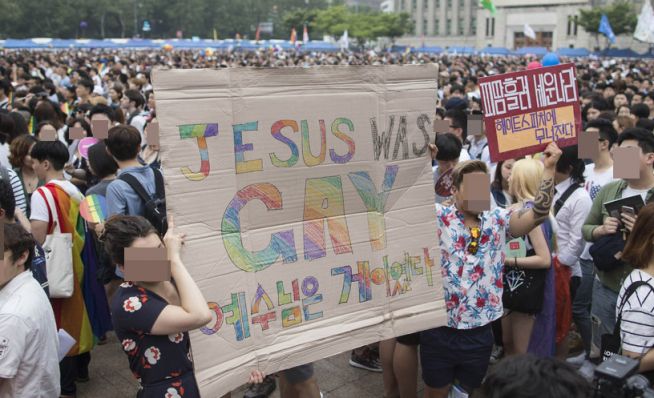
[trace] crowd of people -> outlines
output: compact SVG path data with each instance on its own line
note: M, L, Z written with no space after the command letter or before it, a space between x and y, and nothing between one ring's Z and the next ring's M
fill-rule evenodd
M606 356L605 337L613 334L617 323L622 354L640 359L640 372L648 376L654 369L654 236L654 155L654 61L575 58L584 132L598 135L596 157L580 160L577 146L561 148L552 142L542 154L492 163L483 129L468 129L470 116L482 114L478 78L525 69L534 57L437 56L411 53L297 53L271 49L254 52L163 51L76 51L38 52L0 51L0 217L3 221L4 262L0 264L0 397L75 397L77 383L89 381L93 347L108 343L107 333L116 334L139 387L138 397L199 397L188 332L206 325L212 319L207 302L181 259L184 238L165 211L164 179L157 145L148 139L149 126L157 121L156 99L149 76L154 68L300 67L437 63L440 67L434 117L448 122L448 131L438 131L431 149L436 210L447 325L352 350L349 365L383 374L385 397L416 398L420 367L426 397L446 397L453 392L483 397L590 396L594 367ZM282 398L322 396L312 364L306 364L269 376L252 369L245 398L268 396L279 381ZM126 248L164 248L171 263L172 282L139 282L124 280ZM484 174L491 180L491 210L472 210L466 200L466 180ZM638 178L614 178L614 150L632 147L639 155ZM80 206L90 194L106 198L108 221L96 222L81 217ZM85 150L73 130L91 138L95 126L108 123L108 136ZM644 206L609 213L604 203L639 196ZM58 352L62 331L75 341L67 352ZM534 373L545 381L531 384Z

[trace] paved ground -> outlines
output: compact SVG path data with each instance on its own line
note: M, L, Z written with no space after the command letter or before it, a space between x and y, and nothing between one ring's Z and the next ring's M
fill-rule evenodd
M127 358L122 351L114 335L110 334L107 345L98 346L93 350L90 368L90 376L91 380L87 383L78 383L78 398L97 398L136 397L137 385L128 368ZM315 363L315 372L321 389L327 398L378 398L383 397L383 387L381 373L375 373L351 367L348 363L350 353L344 353ZM232 394L232 398L242 398L242 388ZM280 398L277 390L272 396L272 398ZM215 397L202 397L206 398L217 398Z

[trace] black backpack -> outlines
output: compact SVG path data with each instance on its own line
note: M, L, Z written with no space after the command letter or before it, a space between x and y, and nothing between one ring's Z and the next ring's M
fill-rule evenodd
M150 196L140 182L132 174L124 173L119 176L119 179L126 182L139 196L143 202L145 210L143 215L157 230L163 237L168 229L167 219L165 193L163 176L159 170L152 168L155 178L155 193L154 198Z

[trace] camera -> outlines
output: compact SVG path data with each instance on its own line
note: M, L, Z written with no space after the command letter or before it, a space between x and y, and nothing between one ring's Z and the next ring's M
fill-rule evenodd
M654 390L650 388L650 381L644 376L636 373L639 366L639 361L620 355L614 354L595 369L594 376L594 398L654 398Z

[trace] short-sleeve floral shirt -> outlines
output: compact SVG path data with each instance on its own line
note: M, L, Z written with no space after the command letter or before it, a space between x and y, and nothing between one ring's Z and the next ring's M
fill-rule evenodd
M113 297L111 308L115 331L125 353L127 354L131 371L142 387L138 394L139 398L159 397L164 398L199 397L197 385L193 375L193 366L188 333L177 333L169 335L155 335L149 334L155 322L168 303L162 298L153 292L125 281Z
M446 207L436 203L436 215L441 256L440 261L449 327L459 329L469 329L484 326L501 317L503 313L502 299L503 287L502 277L504 264L506 238L510 237L509 230L510 210L499 208L479 214L481 233L479 239L479 247L476 254L471 254L467 248L473 239L469 228L465 227L463 214L453 205Z

